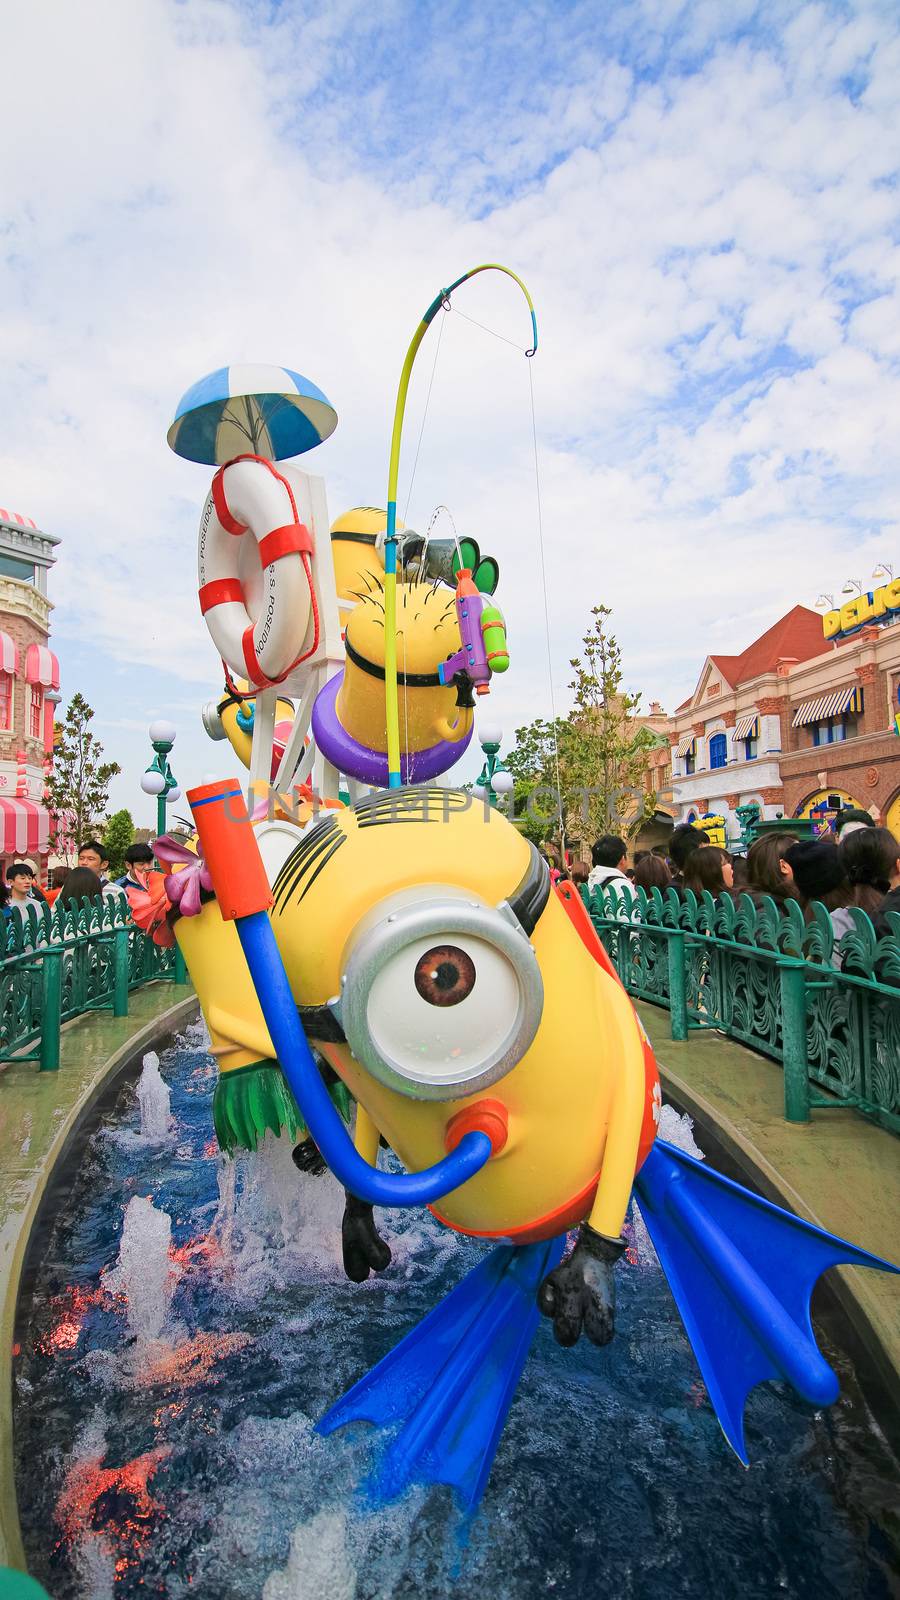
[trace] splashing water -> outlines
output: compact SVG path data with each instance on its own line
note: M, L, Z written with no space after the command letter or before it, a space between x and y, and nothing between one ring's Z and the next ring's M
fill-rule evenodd
M170 1260L171 1240L171 1219L167 1213L156 1209L151 1199L133 1196L126 1207L117 1264L103 1279L104 1288L114 1295L125 1297L129 1327L140 1343L158 1340L165 1326L174 1287L174 1277Z
M137 1090L140 1113L141 1135L146 1140L158 1143L167 1139L171 1126L171 1101L170 1092L160 1073L158 1054L151 1051L144 1055L142 1071Z
M325 1594L329 1600L355 1600L357 1593L357 1577L347 1542L347 1512L326 1510L318 1513L308 1522L297 1527L292 1535L290 1553L286 1568L269 1576L263 1588L262 1600L318 1600Z
M363 1424L322 1440L314 1426L326 1409L449 1291L488 1248L442 1229L428 1213L376 1213L394 1255L388 1271L360 1286L346 1282L340 1265L341 1190L333 1179L296 1172L289 1140L267 1137L256 1154L225 1161L210 1149L212 1078L203 1033L192 1029L161 1064L172 1091L173 1137L154 1147L138 1137L139 1110L131 1090L93 1138L35 1263L33 1299L22 1309L30 1332L15 1363L17 1488L29 1562L55 1600L193 1600L470 1600L482 1594L493 1600L578 1600L601 1593L644 1600L711 1593L747 1600L777 1592L785 1600L844 1595L879 1600L890 1595L890 1512L897 1469L855 1386L852 1364L831 1350L845 1393L829 1413L814 1413L770 1383L751 1395L746 1418L753 1466L746 1472L724 1442L636 1207L633 1243L617 1271L618 1331L609 1348L560 1350L542 1322L508 1420L480 1514L464 1525L447 1490L416 1488L375 1515L358 1492L372 1464L373 1432ZM664 1105L660 1132L672 1143L699 1157L691 1122Z

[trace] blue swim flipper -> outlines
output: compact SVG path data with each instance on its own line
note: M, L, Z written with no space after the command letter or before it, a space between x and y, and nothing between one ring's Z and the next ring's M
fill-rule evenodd
M747 1464L742 1415L748 1393L765 1379L784 1378L808 1401L818 1406L832 1402L838 1394L838 1379L818 1349L810 1318L810 1295L823 1270L840 1263L898 1272L899 1268L785 1211L659 1139L635 1179L635 1192L648 1230L682 1318L723 1432L740 1459Z
M521 1247L500 1245L479 1263L403 1340L324 1415L316 1430L325 1435L352 1421L365 1420L384 1428L398 1427L364 1489L376 1504L395 1498L413 1481L445 1483L456 1489L467 1508L475 1508L483 1493L499 1440L538 1323L537 1290L544 1277L562 1258L565 1239Z

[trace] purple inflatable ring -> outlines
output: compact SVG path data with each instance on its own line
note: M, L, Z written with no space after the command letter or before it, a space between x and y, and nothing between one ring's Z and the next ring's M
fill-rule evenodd
M339 722L336 711L336 700L344 678L342 670L327 683L316 699L312 714L312 733L319 751L344 775L373 786L388 787L388 768L387 755L361 745L349 735ZM467 748L472 736L472 728L458 741L442 740L429 748L406 755L401 752L401 777L404 784L426 782L448 770Z

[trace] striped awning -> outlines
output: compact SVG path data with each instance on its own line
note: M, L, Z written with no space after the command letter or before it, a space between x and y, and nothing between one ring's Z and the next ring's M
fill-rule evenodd
M695 740L695 735L691 732L682 736L679 740L675 748L675 755L683 758L693 751Z
M863 710L863 690L858 687L847 686L822 697L802 703L795 711L792 720L792 726L797 727L807 725L845 714L849 711L857 713Z
M2 831L2 852L7 858L18 857L27 854L45 854L48 848L50 817L44 806L28 800L0 797L0 827Z
M18 669L18 649L11 636L4 631L0 631L0 671L10 674L15 675Z
M60 682L59 664L56 655L47 647L33 643L28 646L26 654L26 681L31 684L38 684L46 688L58 689Z
M758 714L751 713L737 718L734 730L734 739L758 738Z

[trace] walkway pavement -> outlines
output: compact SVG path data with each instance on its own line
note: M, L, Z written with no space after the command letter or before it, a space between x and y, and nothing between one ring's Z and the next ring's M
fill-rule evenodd
M12 1476L12 1380L11 1361L16 1297L28 1240L49 1175L86 1108L129 1056L150 1049L184 1024L197 1008L195 995L169 982L159 982L130 993L128 1017L115 1019L108 1010L88 1013L63 1027L61 1038L61 1061L58 1073L40 1073L35 1062L10 1062L0 1074L0 1566L23 1564Z
M722 1149L760 1192L802 1217L900 1265L900 1139L852 1110L813 1110L808 1125L785 1122L781 1067L712 1031L692 1031L686 1043L671 1040L668 1011L638 1001L637 1008L657 1056L667 1097L715 1132ZM886 1387L900 1407L900 1277L863 1269L840 1268L828 1275L838 1299L860 1333Z

